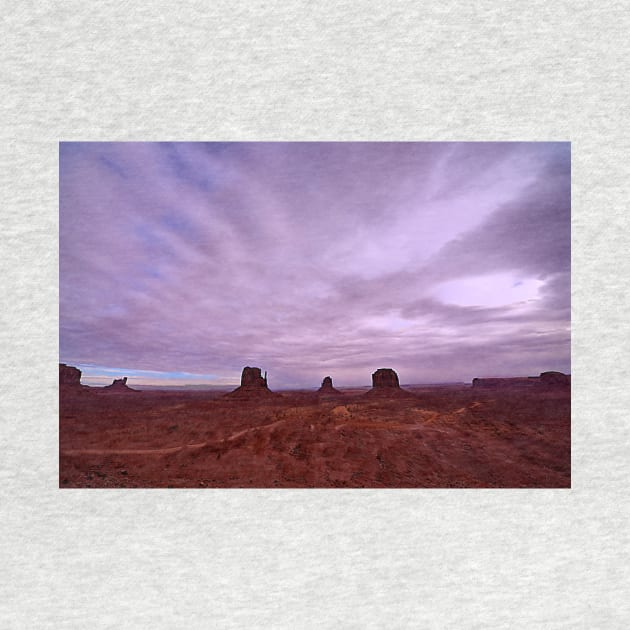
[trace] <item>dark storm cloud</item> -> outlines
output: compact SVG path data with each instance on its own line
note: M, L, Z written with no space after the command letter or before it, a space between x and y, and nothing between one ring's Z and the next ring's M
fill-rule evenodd
M527 374L548 369L569 370L570 216L570 157L568 144L534 143L224 143L220 145L196 143L62 143L60 150L60 259L61 361L117 368L212 375L219 379L236 379L243 365L256 364L268 370L276 385L314 385L328 372L340 383L367 383L374 368L386 365L399 369L404 382L469 379L480 374Z

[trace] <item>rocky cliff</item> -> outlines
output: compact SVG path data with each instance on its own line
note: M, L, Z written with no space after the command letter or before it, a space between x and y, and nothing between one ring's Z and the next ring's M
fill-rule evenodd
M81 387L81 369L61 363L59 365L59 386Z

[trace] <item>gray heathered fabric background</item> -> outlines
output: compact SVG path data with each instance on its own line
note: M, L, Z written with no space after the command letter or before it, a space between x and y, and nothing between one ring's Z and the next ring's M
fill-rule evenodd
M2 302L0 329L4 386L0 402L2 435L0 628L626 628L630 622L627 470L628 466L627 254L629 4L625 2L284 2L3 2L1 38L2 189ZM573 144L573 477L571 490L294 491L58 490L58 141L88 140L492 140L571 140Z

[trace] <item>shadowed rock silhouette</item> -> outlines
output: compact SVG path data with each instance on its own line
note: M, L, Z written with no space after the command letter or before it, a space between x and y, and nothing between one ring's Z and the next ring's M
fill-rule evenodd
M127 381L127 377L124 377L120 379L114 379L111 385L103 387L103 389L116 392L134 392L138 391L131 388L126 385Z
M394 396L396 397L403 396L416 397L412 393L400 388L398 375L392 368L381 368L372 373L372 389L367 392L366 396L389 397Z
M342 395L340 391L333 387L332 377L327 376L323 379L322 384L317 393L321 396L329 396Z
M271 395L276 396L280 396L269 390L267 382L267 372L263 378L261 373L261 369L257 367L248 367L243 368L241 379L241 386L224 396L239 398L254 398Z
M267 380L266 373L264 378L261 373L261 369L257 367L245 367L242 372L241 383L241 387L249 387L253 388L260 387L267 387Z
M393 388L400 388L398 376L394 370L389 368L381 368L372 374L372 388L382 388L386 387Z
M81 387L81 369L61 363L59 365L59 382L60 386Z

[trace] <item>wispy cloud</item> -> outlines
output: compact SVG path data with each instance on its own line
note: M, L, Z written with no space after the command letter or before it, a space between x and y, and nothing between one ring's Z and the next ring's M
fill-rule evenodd
M234 379L245 364L261 365L277 386L317 384L326 373L342 384L365 384L376 367L395 367L404 382L470 379L479 375L533 374L546 369L570 370L570 148L564 143L64 143L60 147L60 258L61 360L69 363L170 373L175 371Z

